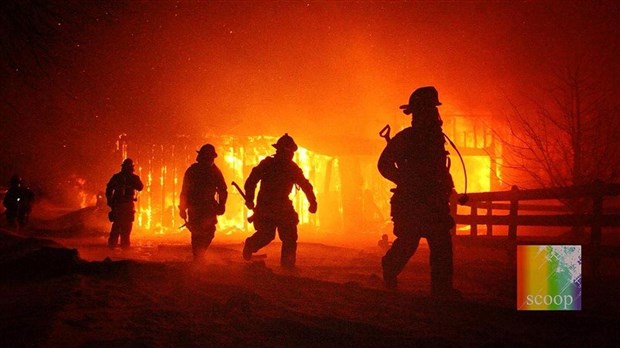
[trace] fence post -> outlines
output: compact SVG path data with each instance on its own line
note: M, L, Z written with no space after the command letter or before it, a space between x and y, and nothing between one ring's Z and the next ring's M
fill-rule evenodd
M476 237L477 235L477 216L478 202L474 200L471 204L471 211L472 223L470 226L470 236L472 237Z
M592 260L592 265L594 276L598 278L601 256L601 252L600 248L601 240L601 219L603 211L603 183L597 179L593 184L593 206L591 226L591 238Z
M593 210L591 226L591 243L597 246L601 243L601 220L603 209L603 182L596 180L593 185Z
M516 240L517 232L517 225L518 207L519 203L518 198L519 189L515 184L511 189L510 211L509 212L510 219L509 224L508 237L512 240Z
M488 202L487 200L487 210L486 214L489 219L492 217L492 211L493 201L489 200ZM492 236L493 232L493 225L492 223L488 223L487 226L487 236Z

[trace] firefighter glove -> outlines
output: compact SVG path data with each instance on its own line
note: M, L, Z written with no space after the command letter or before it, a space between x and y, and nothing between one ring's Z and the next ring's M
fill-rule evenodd
M309 205L308 211L313 214L316 213L318 207L317 206L317 202L315 201L311 202L310 203L310 207Z

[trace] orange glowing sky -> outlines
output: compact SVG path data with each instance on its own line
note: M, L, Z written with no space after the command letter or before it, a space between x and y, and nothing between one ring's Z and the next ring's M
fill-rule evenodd
M507 102L527 98L527 91L544 83L548 66L567 59L569 52L588 47L619 47L615 24L620 10L616 2L577 2L555 1L528 2L450 1L350 1L340 2L318 1L223 1L219 2L167 1L143 2L123 1L105 5L90 3L58 3L59 17L48 49L55 61L36 64L22 43L9 64L3 55L3 114L8 115L2 136L9 153L2 161L10 164L18 157L29 163L40 158L41 148L53 151L52 171L67 169L84 171L79 162L106 173L117 168L117 162L98 163L109 153L118 134L125 133L140 141L173 142L180 134L198 138L205 134L291 134L310 147L331 146L336 151L361 139L375 141L377 132L388 122L398 129L410 122L398 109L416 86L436 85L443 103L441 113L498 115L505 111ZM3 44L21 40L17 35L2 31ZM16 165L6 171L24 170L25 165ZM2 5L4 19L10 6Z

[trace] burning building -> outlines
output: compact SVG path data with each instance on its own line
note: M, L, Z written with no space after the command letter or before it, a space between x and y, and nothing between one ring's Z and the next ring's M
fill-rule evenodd
M306 236L314 236L318 239L341 236L374 237L391 230L389 203L391 183L380 176L376 168L376 161L384 145L381 139L344 138L305 139L301 136L299 140L300 147L294 158L314 187L319 205L318 214L308 214L308 202L298 188L294 188L290 196L299 215L300 229ZM138 198L135 227L139 235L172 235L185 232L177 208L184 172L195 159L197 149L204 143L214 143L219 155L216 161L228 184L234 181L242 186L253 167L266 157L274 153L272 145L277 140L277 136L261 135L248 136L232 135L205 136L200 142L181 136L167 144L152 144L134 143L126 134L119 136L117 144L118 155L123 158L130 157L135 160L137 173L144 180L145 188ZM444 130L457 146L463 156L467 170L469 192L486 191L499 186L499 170L497 166L497 151L491 130L478 117L448 116L444 118ZM226 212L219 220L218 227L219 235L229 236L233 240L246 238L254 230L246 218L252 213L245 207L243 197L230 185ZM455 151L451 150L452 164L451 168L457 191L462 192L464 185L464 173Z
M493 130L489 125L490 117L482 115L459 115L454 114L443 117L444 125L443 124L444 133L450 137L459 150L463 158L467 172L467 184L469 192L481 192L500 189L502 185L501 174L501 147ZM456 190L461 193L465 185L465 175L456 151L447 144L446 149L451 153L452 162L451 173L455 182Z
M357 221L360 227L372 220L377 224L382 224L389 216L386 199L377 199L372 193L381 191L378 186L389 184L381 182L369 155L368 161L361 161L357 155L339 155L305 147L302 143L293 160L300 166L314 187L319 204L319 211L316 215L308 213L308 204L303 194L295 187L290 196L299 215L300 229L310 234L316 233L322 236L337 234L350 229L355 225L346 221ZM175 144L135 144L125 135L121 135L118 140L117 149L120 156L134 158L137 173L145 182L145 189L141 192L136 205L136 219L135 226L139 234L173 234L181 232L182 221L178 216L178 201L184 172L195 159L196 151L202 143L193 144L188 138L181 137ZM204 141L215 145L219 155L216 161L229 185L234 181L242 185L253 167L261 160L275 151L271 145L277 140L277 136L207 136ZM218 229L222 234L234 237L245 236L254 229L247 221L249 213L240 194L230 186L226 212L219 220Z

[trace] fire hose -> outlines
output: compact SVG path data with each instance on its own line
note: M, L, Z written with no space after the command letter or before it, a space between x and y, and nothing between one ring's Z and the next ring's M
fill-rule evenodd
M468 182L466 168L463 157L458 149L452 140L444 133L442 133L444 137L454 149L459 157L463 168L464 176L464 192L462 196L458 200L459 204L463 205L466 204L469 199L467 195L467 184ZM391 128L389 124L388 124L379 131L379 136L385 139L388 144L391 139L390 134Z

